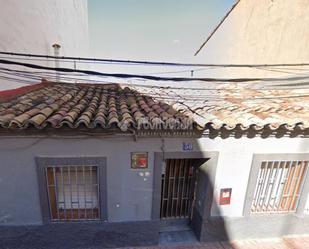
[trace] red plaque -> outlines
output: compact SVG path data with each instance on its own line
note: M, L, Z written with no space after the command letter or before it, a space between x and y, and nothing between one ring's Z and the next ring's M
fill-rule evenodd
M146 152L133 152L131 155L131 168L134 169L144 169L148 168L148 153Z
M219 205L229 205L231 201L232 188L225 188L220 190L220 194Z

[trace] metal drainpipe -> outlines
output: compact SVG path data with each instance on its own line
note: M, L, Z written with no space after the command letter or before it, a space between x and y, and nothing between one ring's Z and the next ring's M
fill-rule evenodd
M56 43L51 46L54 48L54 56L59 57L60 53L60 48L62 47L58 44ZM60 75L59 71L56 71L56 75L55 79L56 83L59 83L60 81ZM59 59L55 59L55 68L59 68Z

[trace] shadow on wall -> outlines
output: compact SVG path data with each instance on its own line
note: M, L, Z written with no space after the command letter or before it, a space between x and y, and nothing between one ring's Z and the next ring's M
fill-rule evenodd
M274 137L278 138L287 137L293 138L298 137L305 136L309 134L309 129L296 129L292 131L286 129L283 125L274 130L267 127L265 127L262 129L258 130L253 126L247 129L242 129L238 124L235 128L230 130L223 127L223 128L217 130L209 126L206 130L209 130L209 137L212 139L219 137L223 139L226 139L232 137L238 139L245 137L248 138L252 138L259 137L263 138Z
M210 159L195 159L195 164L199 172L196 186L196 190L195 203L193 207L193 212L191 224L192 228L196 235L199 241L204 242L215 242L213 241L222 242L229 242L230 239L227 230L224 218L221 215L220 209L214 197L214 188L213 184L212 179L209 172L207 162ZM212 212L216 214L216 216L211 216Z

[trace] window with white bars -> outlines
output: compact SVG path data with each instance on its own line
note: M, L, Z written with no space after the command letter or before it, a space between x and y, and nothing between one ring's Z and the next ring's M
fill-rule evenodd
M273 213L296 212L306 173L308 166L308 161L262 161L258 174L258 178L251 207L251 213Z
M99 189L98 168L95 166L58 166L56 167L47 167L45 171L49 204L50 215L52 221L86 220L95 220L100 218L99 207Z

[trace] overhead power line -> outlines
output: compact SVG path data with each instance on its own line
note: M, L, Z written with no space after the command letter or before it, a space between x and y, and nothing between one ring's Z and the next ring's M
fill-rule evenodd
M109 77L113 77L125 79L136 78L140 78L148 80L163 81L174 81L178 82L191 81L217 82L250 82L254 81L263 80L263 78L230 78L226 79L212 78L197 78L189 77L191 78L179 77L164 77L149 75L132 74L116 73L107 73L89 70L84 70L67 68L63 68L59 67L59 68L44 66L36 64L24 63L15 61L7 60L0 59L0 64L12 65L16 65L36 69L40 69L52 71L65 72L76 72L88 75L99 76Z
M265 97L261 92L257 92L257 96L238 96L239 88L233 89L218 88L180 87L175 87L152 85L126 84L121 83L122 86L127 86L139 91L142 89L147 88L146 93L150 96L163 101L171 101L183 105L189 101L200 102L206 106L213 101L225 101L226 98L231 98L247 102L253 102L259 100L268 100L294 98L305 98L309 97L308 91L302 93L289 91L268 93ZM5 80L23 84L34 84L34 81L40 81L42 77L55 79L55 74L50 73L49 71L45 72L44 71L34 72L25 71L6 68L0 68L0 78ZM251 88L249 84L256 84L251 82L252 83L248 83L249 88L245 84L245 89L262 91L265 90L278 90L286 84L281 84L276 86L274 85L270 88L263 89L263 85L258 88ZM292 84L293 88L299 84L302 84L301 89L308 89L309 82L303 82L301 83L293 83L286 85L288 87ZM73 78L65 76L65 79L72 80L78 80L78 78ZM284 88L281 90L291 90L291 88ZM225 91L231 95L226 96ZM95 81L98 83L102 83L102 81ZM179 92L173 90L184 90ZM104 82L109 84L112 82ZM70 75L67 73L63 75Z
M245 68L268 67L274 67L278 66L283 67L306 66L309 66L309 62L299 63L284 63L262 64L216 64L194 63L184 63L174 62L152 61L131 60L117 59L93 58L87 57L83 57L61 56L54 56L38 54L33 54L9 52L0 51L0 54L4 55L24 57L39 58L62 60L81 61L86 61L96 63L103 62L101 63L120 64L133 65L156 66L168 66L191 67L207 67L230 68Z
M309 76L305 77L296 77L280 79L279 83L274 83L277 79L273 81L255 82L249 82L242 86L247 89L254 89L256 90L261 89L274 90L285 89L289 88L306 89L309 87L309 81L308 83ZM15 79L22 80L28 79L27 84L34 84L39 81L40 81L44 78L52 81L56 81L56 77L54 72L46 71L39 71L19 70L10 68L0 67L0 74L12 77L10 81L14 81ZM191 90L200 92L214 90L219 91L223 89L222 85L226 84L226 82L217 82L211 83L212 85L206 87L188 86L163 85L145 84L139 84L130 82L132 83L121 83L121 85L125 85L129 86L147 88L157 89L178 90ZM61 81L71 83L86 83L105 84L109 84L112 82L104 77L103 81L100 76L95 79L83 78L89 75L85 75L76 73L66 73L60 72Z
M309 75L301 77L273 78L265 78L259 81L241 82L241 88L247 89L264 90L262 89L273 90L285 89L289 88L293 91L293 86L298 89L303 89L308 88L309 84ZM147 83L143 80L144 84L138 83L138 79L134 79L134 82L117 82L122 85L126 85L136 87L176 90L191 90L204 91L226 89L226 85L229 90L233 89L228 87L230 82L219 81L217 82L209 82L209 85L205 86L189 85L180 85L169 84L164 83L163 85L156 83ZM44 78L50 80L54 82L56 76L54 72L47 70L37 70L33 71L3 67L0 67L0 74L9 75L15 77L19 77L22 79L30 79L29 84L33 84L38 81L40 81ZM85 83L104 84L117 83L112 81L107 77L98 75L90 78L86 75L81 73L60 72L61 81L70 83ZM238 81L236 84L238 85ZM235 88L236 90L239 88Z
M253 69L269 71L288 74L301 75L305 73L296 73L293 71L309 71L309 68L303 67L299 68L295 67L296 65L291 68L291 66L287 67L273 66L270 64L267 65L269 66L265 68L261 66L257 67L251 67L249 68ZM176 74L185 73L193 73L208 70L216 69L216 67L210 67L212 66L206 67L207 66L199 68L194 67L186 69L169 71L152 72L149 74L154 75ZM30 58L26 57L20 58L21 57L0 56L0 59L5 59L23 61L49 62L55 62L58 60L57 59L35 58ZM90 64L94 63L90 61L77 61L61 59L61 62L74 64L79 63L86 64ZM110 64L123 66L124 65L129 66L132 64L128 63L118 64L105 62L99 63L101 62L95 62L97 64Z
M188 89L201 91L208 90L219 90L215 86L219 84L234 83L241 83L245 88L260 89L274 89L279 90L279 88L286 89L291 86L295 86L295 88L308 88L308 75L301 77L277 78L243 79L245 78L235 79L224 79L204 78L205 81L208 80L210 85L206 87L184 87L166 86L163 88L174 89ZM53 81L55 77L53 71L57 70L54 68L46 67L38 65L30 64L31 68L35 68L35 71L22 70L18 70L11 68L0 67L0 72L5 73L3 74L14 76L9 81L24 81L26 78L30 80L26 84L32 84L36 81L41 81L42 78L50 79ZM94 71L89 71L85 74L84 70L78 70L66 68L60 68L61 75L61 79L75 83L109 83L111 82L100 78L117 77L118 74L107 74ZM163 86L155 85L148 85L150 84L143 85L131 83L127 85L155 88L160 88ZM176 82L180 81L199 80L194 78L177 78ZM89 74L101 80L82 78L89 75ZM169 78L155 77L155 79L166 80L171 80L175 78ZM128 75L131 77L140 77L135 75ZM45 71L36 71L39 69L45 69ZM10 61L10 64L16 64L15 62ZM24 63L17 63L18 65L20 64L24 66ZM153 76L151 80L155 80ZM15 78L19 76L19 79ZM138 81L138 78L134 79Z
M309 85L308 78L309 80L309 76L305 77L281 78L277 84L278 80L258 82L249 82L242 86L248 89L253 89L257 90L260 89L275 90L284 89L291 88L289 89L296 88L307 89ZM12 81L18 77L22 80L28 79L29 80L28 84L34 84L44 78L55 82L55 73L48 71L37 71L19 70L10 68L0 67L0 74L8 75L12 77ZM196 90L200 92L212 90L222 90L222 86L227 82L217 82L211 83L211 85L206 87L188 86L163 85L145 84L139 84L130 82L132 83L121 83L121 85L125 85L129 86L147 88L159 89L178 90ZM89 77L86 75L75 73L66 73L60 72L61 81L75 83L81 83L110 84L112 81L106 79L102 80L100 76L96 77L98 79L89 79L83 77Z
M176 102L184 106L187 101L202 102L206 105L205 106L209 105L209 101L224 101L227 97L224 95L220 95L220 91L225 89L207 89L210 90L216 90L216 93L211 93L207 94L203 93L193 94L184 93L180 94L173 92L166 92L163 90L170 90L170 88L153 86L149 86L145 88L148 88L157 88L161 93L156 92L151 89L145 92L150 96L155 98L159 100ZM266 99L273 100L277 99L300 98L305 98L309 97L309 93L298 94L300 93L287 93L289 92L280 95L274 94L270 94L267 96L254 96L256 97L249 96L245 96L241 97L233 96L232 98L236 100L240 100L244 102L253 102L257 100L268 100ZM23 84L33 84L33 79L27 80L23 80L10 76L1 76L0 74L0 79L2 79L13 82ZM230 93L233 94L234 89L229 89ZM121 84L127 86L132 86L129 84ZM116 94L115 96L121 96ZM140 87L144 88L145 86Z

